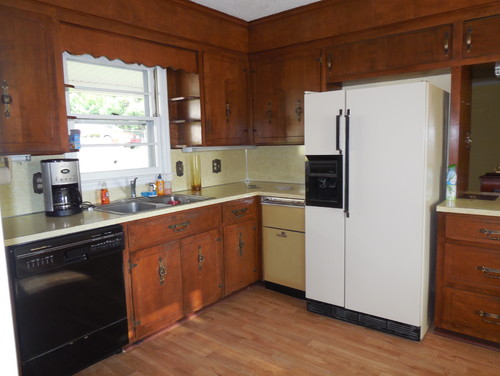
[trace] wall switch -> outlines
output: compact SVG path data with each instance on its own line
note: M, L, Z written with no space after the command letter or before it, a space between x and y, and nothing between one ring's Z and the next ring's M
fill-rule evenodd
M215 173L220 173L221 171L221 160L219 159L216 159L212 160L212 172Z

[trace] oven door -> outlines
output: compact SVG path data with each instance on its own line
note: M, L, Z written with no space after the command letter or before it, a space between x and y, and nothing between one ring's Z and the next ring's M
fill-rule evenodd
M306 206L316 206L338 208L343 208L343 178L342 171L343 155L328 155L314 156L308 155L306 165Z

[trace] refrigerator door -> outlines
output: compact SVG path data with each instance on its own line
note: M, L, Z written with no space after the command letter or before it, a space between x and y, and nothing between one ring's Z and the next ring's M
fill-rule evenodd
M324 207L306 206L305 210L306 238L306 298L316 300L322 302L340 306L344 306L344 214L342 209L337 209Z
M345 90L316 93L310 92L305 92L305 155L326 155L341 154L342 144L342 132L340 128L340 122L343 122L343 118L345 102Z
M425 206L427 176L437 172L426 170L426 153L427 133L436 135L442 132L443 116L432 124L437 128L429 131L427 119L428 105L427 99L428 83L404 84L348 91L346 108L350 110L350 215L346 222L346 308L420 327L422 309L424 251L430 245L424 240L427 230L424 217L432 208ZM440 166L435 166L439 177Z

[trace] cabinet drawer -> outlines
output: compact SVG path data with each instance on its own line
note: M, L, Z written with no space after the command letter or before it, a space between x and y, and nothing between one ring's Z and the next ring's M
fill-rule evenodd
M223 204L222 214L223 220L223 225L225 226L244 221L257 217L258 208L257 204L257 200L254 196L252 198L237 200L226 203Z
M500 288L500 251L484 248L480 248L468 246L461 246L449 243L445 245L445 280L469 283L478 284L488 287Z
M210 205L210 206L159 216L149 218L130 223L127 228L129 247L133 250L140 249L148 246L183 238L185 237L219 228L220 224L220 205Z
M442 328L467 335L498 343L500 343L500 296L484 295L456 289L448 288L444 288L443 315L443 319Z
M477 242L478 241L486 243L500 245L500 219L470 215L446 215L446 237L460 240L473 241Z

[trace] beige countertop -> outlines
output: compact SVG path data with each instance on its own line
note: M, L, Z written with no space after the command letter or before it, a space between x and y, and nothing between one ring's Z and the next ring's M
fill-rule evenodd
M200 195L215 198L210 200L150 211L124 215L113 214L97 211L85 211L79 214L63 217L47 217L44 212L5 218L2 221L6 246L34 241L107 226L126 222L180 211L254 196L269 196L291 198L304 198L305 189L303 184L260 182L252 182L248 184L242 182L202 188ZM184 194L192 194L191 191L174 192Z
M445 201L437 206L437 211L440 212L477 215L500 217L500 194L496 193L468 193L469 198L458 198L454 201ZM496 200L483 200L476 198L484 195L489 196L497 196Z

